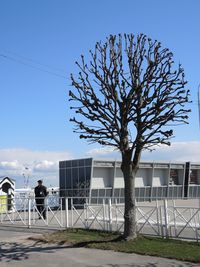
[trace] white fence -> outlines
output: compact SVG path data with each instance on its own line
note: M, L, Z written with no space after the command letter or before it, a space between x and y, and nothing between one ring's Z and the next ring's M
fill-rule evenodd
M39 212L34 198L20 198L8 201L8 203L2 202L0 201L0 225L9 225L31 227L63 228L74 227L92 229L99 229L109 231L123 231L124 221L124 205L119 203L118 199L106 198L101 199L101 204L92 204L92 200L88 198L60 198L57 196L46 199L45 204L42 211ZM200 210L199 199L181 200L168 200L164 200L147 202L136 202L137 232L146 235L152 235L175 238L190 239L200 241ZM46 218L44 219L42 215L44 208L46 212ZM10 207L4 207L9 203Z

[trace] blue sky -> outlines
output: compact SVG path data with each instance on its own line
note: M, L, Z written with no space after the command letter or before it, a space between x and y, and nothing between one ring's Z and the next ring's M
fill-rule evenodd
M175 63L181 62L185 70L186 77L194 102L191 106L190 124L185 126L177 127L175 132L176 136L173 141L179 149L182 143L190 147L190 158L194 149L200 148L199 143L200 132L198 122L197 95L197 88L200 81L199 69L200 59L200 18L199 14L200 6L200 0L170 0L166 1L154 0L142 0L138 1L128 0L121 1L117 0L86 1L76 0L71 1L63 0L56 1L50 0L24 0L12 1L0 0L0 98L1 102L0 109L1 134L0 143L0 173L20 177L24 165L30 165L31 174L36 180L38 176L50 177L52 184L58 179L57 160L73 157L82 157L90 155L109 156L108 150L103 150L96 145L90 146L72 132L73 125L69 124L70 111L68 106L69 74L77 71L74 62L83 54L87 55L89 49L93 48L97 40L104 40L110 33L144 33L160 41L164 47L168 47L174 54ZM145 159L169 159L171 155L164 150L144 156ZM197 152L193 160L199 161ZM182 161L189 158L181 158Z

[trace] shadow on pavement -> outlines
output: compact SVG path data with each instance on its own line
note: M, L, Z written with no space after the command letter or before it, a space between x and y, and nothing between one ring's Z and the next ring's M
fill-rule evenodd
M156 267L160 266L160 264L154 263L148 263L144 264L140 263L142 264L137 265L139 264L119 264L121 265L115 264L109 264L105 266L107 267ZM191 263L185 263L184 261L184 264L178 264L174 262L170 263L166 264L168 265L163 265L163 267L165 266L166 267L193 267L195 266ZM99 266L92 266L93 267L104 267L101 265L97 265ZM91 266L87 266L87 267L91 267Z
M195 266L189 263L180 264L176 265L178 264L173 262L170 264L166 264L168 265L164 267L190 267ZM133 264L127 265L129 264L121 265L115 265L111 264L107 266L110 267L139 267L142 265ZM141 266L144 267L156 267L159 265L155 263L156 264L152 263L148 263L146 264Z
M19 261L25 260L29 258L29 254L32 253L39 253L37 252L44 253L54 253L60 249L69 248L70 246L49 245L47 246L41 245L41 243L37 242L25 244L20 243L16 242L0 242L0 262L4 262Z

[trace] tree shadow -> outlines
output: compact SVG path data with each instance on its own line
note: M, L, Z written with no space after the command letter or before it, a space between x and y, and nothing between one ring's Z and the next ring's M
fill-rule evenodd
M156 267L161 266L160 263L144 263L146 264L142 263L140 264L134 263L130 263L132 264L108 264L105 266L110 267ZM171 263L167 263L166 267L194 267L197 266L195 267L199 266L191 263L184 262L183 264L182 264L172 261ZM95 267L103 267L102 265L98 265L96 266L92 266ZM86 267L91 267L89 266L88 266ZM162 266L164 266L163 264Z
M79 242L73 245L73 247L86 247L90 244L94 244L109 243L121 241L123 240L123 237L116 237L118 238L114 238L107 240L101 240L97 241L99 240L95 240L87 241Z
M111 267L156 267L160 266L160 262L159 264L155 263L148 263L144 264L140 263L142 264L137 265L139 264L125 264L121 265L115 264L109 264L106 266ZM167 266L165 267L194 267L195 265L191 263L185 263L181 264L176 262L170 262L172 263L167 263ZM101 266L97 266L95 267L99 267Z
M68 248L71 246L64 246L54 245L56 244L45 246L40 243L42 242L35 242L27 243L9 242L0 242L0 262L4 262L19 261L26 260L29 258L29 254L32 253L39 253L37 252L44 253L54 253L58 250Z

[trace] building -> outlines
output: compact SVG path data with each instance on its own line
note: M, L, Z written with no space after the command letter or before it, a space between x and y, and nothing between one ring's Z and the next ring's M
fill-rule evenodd
M63 161L59 162L59 170L60 192L61 196L85 196L98 199L105 197L111 197L118 198L120 202L123 202L124 194L124 183L122 171L120 170L121 161L100 159L87 158L85 159L79 159ZM139 166L135 181L136 192L136 196L139 200L150 199L176 198L191 197L200 197L200 163L180 162L164 162L142 161Z
M2 213L7 211L11 211L13 208L14 191L15 189L15 180L12 179L8 177L4 176L3 176L1 177L0 178L0 213Z
M2 176L1 178L0 176L0 194L4 193L13 197L14 196L15 186L15 180L12 179L6 176Z

